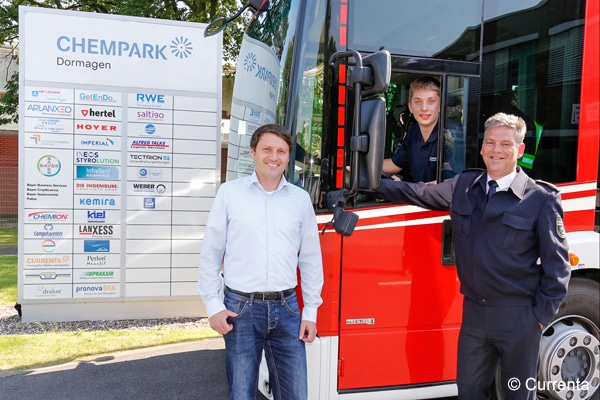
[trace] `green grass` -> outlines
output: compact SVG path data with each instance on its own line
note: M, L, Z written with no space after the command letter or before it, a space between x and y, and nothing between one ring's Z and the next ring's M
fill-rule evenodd
M4 305L8 304L13 305L17 302L17 256L12 256L0 255L0 304Z
M18 233L17 228L13 227L0 227L0 246L7 245L13 245L13 246L17 245L18 239Z
M61 364L67 362L81 360L89 360L105 354L128 350L203 339L218 336L215 332L208 328L197 330L165 330L159 328L151 331L134 331L122 330L100 331L53 332L31 335L0 335L0 372L8 372Z
M104 354L128 350L189 341L219 336L212 329L186 330L171 330L160 328L149 331L123 330L70 332L56 331L30 335L0 335L0 372L7 372L60 364L71 361L92 359ZM13 306L17 300L17 256L0 256L0 305L8 305ZM17 245L17 228L0 228L0 245Z

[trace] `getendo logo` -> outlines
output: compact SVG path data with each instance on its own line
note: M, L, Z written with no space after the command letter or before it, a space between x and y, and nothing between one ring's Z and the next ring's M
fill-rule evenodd
M181 60L186 59L192 54L194 47L192 43L189 39L182 36L173 38L169 43L150 43L122 40L108 40L100 38L87 37L59 36L56 41L56 45L58 50L64 53L99 55L105 56L160 60L177 59Z

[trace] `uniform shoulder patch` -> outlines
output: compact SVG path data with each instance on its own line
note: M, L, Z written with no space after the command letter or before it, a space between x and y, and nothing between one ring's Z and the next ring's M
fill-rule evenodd
M558 192L560 191L558 187L557 188L554 184L541 180L535 180L536 183L549 188L554 191Z
M561 217L557 215L556 218L556 232L559 237L563 239L566 238L566 233L563 221Z

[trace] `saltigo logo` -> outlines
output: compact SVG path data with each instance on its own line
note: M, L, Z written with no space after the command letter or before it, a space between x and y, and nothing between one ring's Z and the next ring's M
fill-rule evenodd
M58 50L64 53L86 54L117 57L160 60L177 59L186 59L192 54L194 47L192 43L188 38L181 36L173 38L169 44L161 43L151 43L121 40L108 40L100 38L87 37L59 36L56 41L56 45Z
M50 177L56 176L60 172L61 168L61 163L59 159L52 155L44 155L38 160L37 164L37 168L40 173L45 176Z

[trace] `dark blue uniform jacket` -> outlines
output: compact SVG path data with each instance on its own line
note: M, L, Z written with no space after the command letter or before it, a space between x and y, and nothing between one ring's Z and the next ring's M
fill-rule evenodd
M387 200L404 202L435 210L450 210L456 254L457 271L461 284L461 293L472 300L491 307L531 305L537 321L545 326L553 319L566 292L570 274L570 266L568 260L568 246L562 221L563 215L559 191L551 185L533 180L517 166L517 176L507 190L500 190L486 203L486 172L482 170L466 170L452 179L436 184L398 182L387 179L382 180L377 195Z

